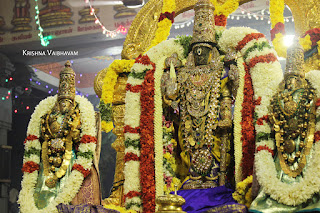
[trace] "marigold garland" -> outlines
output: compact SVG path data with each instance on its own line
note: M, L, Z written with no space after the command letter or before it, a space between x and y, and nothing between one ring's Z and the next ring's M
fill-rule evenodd
M249 208L252 202L251 191L252 188L253 176L251 175L246 178L246 179L241 182L239 182L236 186L236 193L235 191L232 195L235 200L241 204L243 204L247 206Z
M170 33L170 31L172 24L174 21L175 12L176 8L175 0L163 0L162 12L160 16L156 31L155 36L147 50L148 50L155 46L161 42L167 39Z
M242 127L242 136L241 140L243 141L242 149L243 151L243 155L242 159L241 166L246 169L242 171L243 178L247 178L245 177L252 175L253 169L253 163L255 148L255 131L253 123L253 118L255 106L254 103L253 95L254 95L251 76L249 71L250 67L249 66L245 64L245 69L246 73L245 75L244 96L244 100L242 106L242 123L241 121Z
M306 51L310 50L312 46L312 42L310 38L310 35L307 35L301 38L299 38L299 42L303 48L304 51Z
M141 129L140 142L141 146L140 167L140 182L141 182L143 197L142 195L143 212L151 213L155 211L155 179L154 150L154 138L153 136L154 126L153 122L154 118L154 80L155 64L151 62L150 63L154 68L146 73L145 79L142 85L141 98L141 110L140 125Z
M300 44L301 44L304 49L305 52L317 47L317 51L320 56L320 28L314 28L305 32L305 34L300 38L299 39Z
M118 77L119 73L130 72L131 68L134 64L134 60L114 60L110 66L104 69L106 73L106 74L103 80L102 93L100 101L100 105L104 105L111 106L113 101L114 88L116 84ZM106 132L110 132L113 128L113 123L109 117L110 120L102 120L101 125L102 130ZM100 110L102 114L103 113L107 113L111 114L110 109L111 111L111 107L108 107L108 112L104 112L104 110ZM101 115L102 119L105 116ZM103 70L99 72L104 72Z
M230 0L224 1L226 2L221 5L219 4L217 0L211 0L212 5L213 4L215 8L214 13L215 25L218 26L226 27L227 21L227 17L236 10L239 6L239 0Z
M270 0L270 9L269 7L270 13L271 24L272 28L271 33L273 39L272 40L273 45L278 54L278 56L282 57L286 57L286 46L284 45L283 38L285 33L284 24L284 16L283 16L285 5L284 0Z

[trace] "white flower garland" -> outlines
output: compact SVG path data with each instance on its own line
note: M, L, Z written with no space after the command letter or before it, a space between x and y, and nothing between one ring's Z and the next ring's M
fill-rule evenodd
M303 178L297 183L291 184L287 184L280 181L277 177L277 173L273 159L271 153L264 150L257 153L255 162L257 170L256 172L258 180L261 185L266 193L272 198L283 204L288 205L294 206L299 205L305 202L309 199L316 193L320 192L320 148L320 144L316 142L313 146L311 153L312 157L307 168L305 170ZM311 71L306 74L306 78L316 90L317 98L320 94L320 78L319 71ZM315 131L320 131L320 122L317 122L316 126ZM319 107L315 115L320 117L320 112ZM274 142L273 138L272 140L273 144Z
M156 68L154 76L155 80L155 93L154 100L155 104L154 121L154 130L155 152L155 170L156 192L156 196L160 196L164 194L164 190L163 167L163 141L162 118L163 110L162 106L161 83L161 78L163 73L165 61L166 58L171 56L173 53L177 53L179 58L182 59L183 57L183 47L172 39L161 42L161 43L151 49L145 54L149 56L150 60L156 64Z
M141 92L136 92L126 91L125 106L124 124L133 128L140 127L141 105L140 100ZM141 193L140 172L140 161L131 160L126 162L124 166L124 171L123 171L125 179L124 182L124 195L125 195L132 191L139 192ZM142 201L140 197L135 197L131 198L125 198L125 206L130 205L130 208L138 212L142 212ZM146 69L152 68L152 66L136 63L131 67L131 72L137 73L141 73ZM133 76L129 75L127 83L133 86L143 85L144 79L138 79ZM130 146L125 148L125 154L131 153L137 155L139 158L141 153L139 148ZM129 133L124 133L125 140L140 140L140 133Z
M46 207L39 210L35 205L33 196L38 177L38 170L31 173L25 172L21 184L22 188L20 192L18 202L20 205L21 212L26 213L35 213L58 212L56 206L61 203L69 204L76 195L80 189L84 178L83 174L77 170L73 170L65 183L64 187L55 199ZM93 106L86 98L80 96L76 96L75 101L79 104L81 125L82 130L81 137L84 135L96 136L95 114ZM39 103L31 117L27 131L27 135L33 135L39 138L40 136L40 123L41 117L50 111L54 105L57 99L57 95L55 96L49 97L43 100ZM27 152L30 148L34 148L40 152L41 150L41 145L39 139L27 140L25 144L25 149ZM90 151L95 154L96 143L88 143L86 144L80 144L79 148L79 152L83 152ZM91 168L92 160L84 162L83 158L79 158L74 161L86 168ZM28 158L24 158L24 164L27 160L39 164L40 162L40 156L33 154Z
M254 100L261 96L261 104L255 107L255 111L259 117L269 114L266 107L274 93L276 87L282 79L282 70L279 62L276 61L271 63L258 63L253 67L250 70L254 92ZM241 122L242 118L241 113L243 98L243 90L244 82L241 82L244 78L245 71L243 65L238 62L239 76L240 78L239 87L236 101L234 117L234 132L235 154L235 177L236 183L239 183L242 179L247 177L242 177L241 159L242 159ZM225 52L230 48L235 49L239 42L243 40L248 34L259 33L258 31L247 27L233 27L223 32L218 44ZM266 47L260 51L256 49L249 52L245 61L248 65L253 58L266 55L271 53L276 57L276 52L272 49ZM243 56L249 48L256 44L260 44L267 41L267 39L263 37L256 39L254 39L246 43L239 52ZM260 132L270 132L271 130L264 120L264 126L255 125L257 134ZM270 142L264 142L264 144L270 144Z

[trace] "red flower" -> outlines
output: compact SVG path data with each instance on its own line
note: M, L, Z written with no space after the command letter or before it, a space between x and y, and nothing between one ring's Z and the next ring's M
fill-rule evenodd
M32 161L27 161L27 162L23 164L22 171L22 172L26 172L31 173L35 171L40 169L40 168L39 164L36 163Z
M83 174L84 178L86 178L90 173L90 169L84 169L84 167L82 165L78 164L74 164L72 168L72 170L77 170Z
M284 35L285 33L285 27L283 23L279 22L278 22L272 30L270 31L271 35L271 40L272 40L274 39L276 34L281 33Z
M248 65L250 69L254 67L257 63L268 63L277 61L277 57L272 53L269 53L269 54L261 56L257 56L251 59Z
M124 133L128 133L126 132L131 133L140 133L140 127L133 128L127 125L124 127Z
M317 109L320 105L320 99L317 99L316 103L316 107Z
M126 200L126 198L131 198L141 196L141 193L136 191L131 191L129 192L123 196L123 199Z
M320 28L314 28L312 29L311 29L307 31L306 32L303 37L304 37L308 34L310 35L310 39L312 42L312 47L317 45L317 43L320 39Z
M26 139L24 141L25 144L27 141L31 141L34 140L39 139L37 136L33 135L28 135Z
M136 154L128 152L129 153L126 153L124 158L124 162L127 162L132 160L133 161L139 161L140 159Z
M268 115L264 115L264 116L258 119L257 122L258 125L263 125L263 120L267 121L268 123L269 120Z
M253 122L253 118L255 106L253 95L254 95L252 83L251 76L249 72L249 66L244 63L246 72L245 76L244 95L244 101L243 99L241 114L242 112L242 119L241 123L242 127L242 132L241 130L242 135L241 139L243 142L242 146L243 154L241 163L243 176L241 177L246 177L252 175L253 169L254 156L255 148L255 130Z
M174 11L171 13L167 12L163 13L161 13L159 18L159 22L166 18L169 18L167 19L171 20L172 23L174 23L175 12Z
M247 43L254 39L258 40L260 38L264 38L265 36L261 33L250 33L252 34L248 34L240 41L239 41L236 47L236 50L240 51Z
M315 132L314 137L315 142L318 142L320 139L320 131L316 131L318 132Z
M132 86L131 84L127 84L126 87L126 91L130 91L134 93L137 93L141 91L142 87L141 85Z
M274 154L273 150L268 147L265 145L263 146L258 146L257 148L257 152L261 151L262 150L266 150L272 154L273 157L274 155Z
M97 138L93 136L87 135L83 135L80 142L83 143L97 143Z
M155 157L154 148L154 80L155 64L151 62L150 63L154 68L148 71L147 72L142 86L140 102L141 100L141 109L140 126L141 130L140 141L141 145L140 166L140 181L142 189L142 194L143 212L155 212L155 172L154 155Z
M214 17L215 21L215 25L217 26L221 26L225 27L227 23L227 17L223 15L218 15L220 16L215 15Z
M151 63L150 58L146 55L142 56L140 56L136 59L135 63L140 63L145 65L149 65Z

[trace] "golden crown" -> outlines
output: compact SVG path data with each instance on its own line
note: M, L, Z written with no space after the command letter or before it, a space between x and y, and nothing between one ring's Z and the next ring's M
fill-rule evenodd
M306 76L305 75L304 62L304 52L303 48L300 44L298 40L296 39L293 44L287 51L287 59L285 73L285 77L291 75L299 75L302 77Z
M71 67L71 65L70 61L67 61L64 68L60 73L59 91L58 94L58 100L65 99L69 99L74 100L75 98L75 73Z
M215 30L214 11L214 7L210 0L199 0L196 4L194 8L195 12L194 26L193 29L193 37L191 43L192 46L198 43L208 43L212 45L216 43L215 36Z

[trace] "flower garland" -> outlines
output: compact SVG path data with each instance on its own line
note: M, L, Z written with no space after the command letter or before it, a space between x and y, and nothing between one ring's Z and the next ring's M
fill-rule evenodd
M233 194L233 198L241 204L243 204L247 206L247 208L249 208L252 202L252 198L251 193L252 188L253 176L251 175L246 178L246 179L241 182L239 182L236 186L236 190Z
M217 26L221 26L225 27L227 23L227 17L236 10L239 6L239 0L227 0L224 4L220 5L218 4L217 0L211 0L212 3L215 7L214 13L215 17L215 25Z
M162 42L155 47L150 49L146 54L137 58L128 77L127 85L124 136L125 134L125 157L126 161L124 171L125 176L124 189L125 205L127 209L132 209L142 212L154 212L155 202L154 196L163 195L164 187L163 164L163 147L162 114L161 77L163 72L165 59L170 56L176 51L182 59L184 48L173 39ZM154 71L154 84L152 77ZM145 199L141 198L142 192Z
M234 112L234 123L236 124L240 124L242 119L241 113L242 109L242 105L244 98L244 94L243 96L244 90L244 79L245 73L244 62L242 57L238 57L237 64L238 69L239 73L239 87L237 92L235 105ZM240 125L235 125L234 128L234 143L235 149L234 147L235 153L235 162L241 162L242 156L242 142L241 140L242 136L241 131L242 133L242 126ZM236 164L235 165L235 177L236 183L239 183L242 179L242 172L240 168L240 164L238 163Z
M173 191L175 190L175 185L180 186L181 184L181 180L176 177L177 169L176 160L174 154L176 150L177 143L175 139L173 138L174 130L173 123L169 121L165 121L165 119L163 116L163 170L163 176L165 185L164 186L164 194L168 194Z
M140 184L141 182L143 197L142 195L143 208L143 212L150 213L155 212L155 174L154 151L154 93L155 95L154 86L154 80L155 64L150 61L148 61L147 64L152 66L153 68L147 71L145 77L144 81L142 85L140 101L141 101L141 108L140 125L141 129L140 142L141 147L140 166ZM147 59L147 54L145 59Z
M166 58L171 56L173 53L177 53L180 59L184 59L184 49L182 45L178 41L174 39L170 39L162 42L155 47L149 50L147 53L151 61L153 61L156 65L155 76L154 74L155 82L155 95L154 100L155 102L154 123L155 157L155 172L156 192L156 196L160 196L164 194L163 163L164 159L163 150L163 137L162 114L163 114L162 107L161 81L161 78L163 73L165 61Z
M157 30L156 30L154 39L152 40L150 45L148 48L148 50L155 46L161 42L167 39L170 33L170 30L172 25L174 21L176 7L175 0L163 0L162 13L160 14L159 21L157 26Z
M141 91L145 76L148 71L154 69L150 62L149 58L146 56L139 56L132 67L131 72L128 77L126 89L125 108L124 124L125 148L125 159L124 174L125 178L124 185L124 201L126 209L131 209L141 213L143 209L142 206L141 194L142 188L140 180L141 176L140 172L141 142L141 111L142 107L141 98Z
M299 40L300 43L304 49L305 53L305 58L307 58L311 57L314 53L318 52L319 57L320 55L320 28L314 28L305 32L305 33ZM310 52L310 53L308 52L309 50Z
M283 16L285 5L284 0L270 0L270 9L269 7L270 12L270 16L272 28L271 33L271 39L274 47L276 51L280 57L286 57L286 47L284 44L283 40L285 32L284 21L284 16Z
M82 130L80 135L81 139L73 169L69 177L66 181L64 187L58 195L47 207L40 210L35 205L33 196L38 177L38 173L40 161L41 144L39 140L40 134L40 123L41 117L50 111L55 104L58 96L53 96L47 98L39 103L31 117L27 131L28 136L25 141L25 152L23 162L23 173L24 171L23 179L21 183L22 189L20 192L18 202L20 205L21 212L27 213L28 212L32 213L41 212L57 212L56 206L60 203L69 204L76 195L80 189L85 176L89 174L92 164L93 155L89 155L88 157L83 157L87 153L95 153L96 143L95 113L92 104L85 98L80 96L76 96L75 100L79 105L80 112L81 130Z
M114 60L112 64L107 68L99 72L106 72L106 75L103 80L102 93L102 95L100 101L99 107L101 114L101 127L103 131L108 132L112 130L113 129L112 114L112 107L111 107L113 100L114 88L116 84L118 77L119 73L130 72L131 68L134 64L134 60Z
M312 158L309 163L305 171L303 176L298 183L292 184L287 184L282 182L278 179L276 170L272 154L274 149L274 140L269 137L262 137L261 141L257 145L258 148L263 146L269 149L261 149L257 152L255 161L256 167L256 172L257 178L264 191L268 194L274 199L283 204L288 205L294 206L299 205L305 202L309 199L316 193L320 191L319 185L320 176L319 171L320 167L319 163L320 157L320 144L316 142L313 146L312 151ZM320 89L319 82L320 78L319 71L311 71L306 74L306 79L311 83L312 87L316 89L316 96L320 98ZM317 135L319 135L320 126L320 122L318 121L315 128L315 141L317 141ZM317 118L320 114L319 107L316 111ZM263 126L267 126L268 124L264 122ZM318 101L315 106L319 106ZM274 90L273 94L276 92Z
M243 158L250 153L252 153L247 157L253 158L255 138L252 138L255 129L257 139L261 131L272 131L261 126L255 125L253 117L252 118L254 112L259 118L268 113L265 105L271 98L273 89L282 78L282 72L280 64L277 60L276 52L267 45L267 39L259 32L250 28L242 27L233 27L223 32L218 44L224 52L230 48L232 48L238 51L243 58L245 63L244 67L239 66L239 60L238 63L238 68L240 71L246 69L246 74L244 85L245 89L242 91L245 93L252 94L252 101L255 100L254 104L242 103L246 102L243 97L243 102L239 103L236 103L235 114L234 120L235 130L235 174L237 183L252 174L252 163ZM239 110L239 105L242 104L242 109ZM240 149L238 144L243 144ZM242 114L237 113L241 110ZM237 99L236 102L237 102L242 99ZM238 116L241 116L241 122ZM266 123L263 119L262 123ZM241 132L241 140L240 137L240 130ZM249 80L251 76L252 81ZM244 119L246 116L248 120Z

